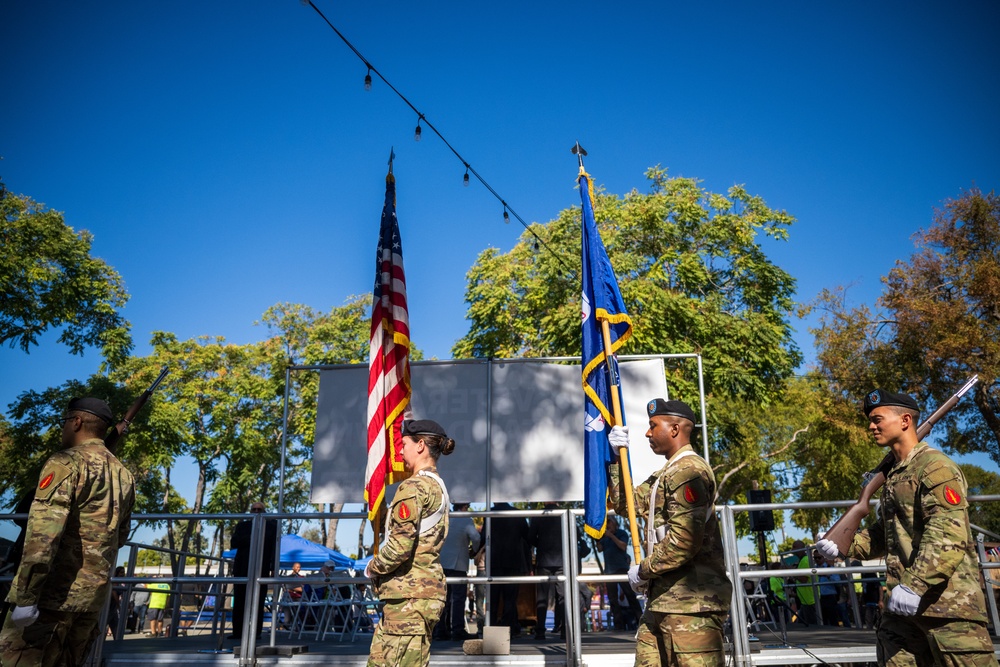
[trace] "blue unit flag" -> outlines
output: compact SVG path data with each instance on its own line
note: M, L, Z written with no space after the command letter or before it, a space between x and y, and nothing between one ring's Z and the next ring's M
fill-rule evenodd
M582 201L582 381L585 397L584 440L584 486L585 530L591 537L600 538L605 530L608 493L608 466L618 455L610 448L607 431L614 422L611 391L620 392L616 352L631 335L632 323L625 309L616 278L595 222L592 185L589 175L581 169L579 183ZM610 349L606 349L602 329L602 321L608 322L610 334ZM626 419L622 413L622 426Z

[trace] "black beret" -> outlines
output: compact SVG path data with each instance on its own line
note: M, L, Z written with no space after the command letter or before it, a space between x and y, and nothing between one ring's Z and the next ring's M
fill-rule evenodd
M105 401L95 398L85 397L87 398L74 398L69 401L67 412L78 411L86 412L97 416L109 425L113 423L113 416L110 408Z
M444 429L436 422L432 420L405 420L402 426L401 433L405 436L412 436L425 434L438 435L446 438L448 437Z
M919 407L917 403L913 398L906 394L900 393L893 393L880 389L876 389L866 394L864 402L864 412L867 417L874 408L884 406L896 406L910 409L919 412Z
M650 401L647 405L647 412L649 417L660 415L676 416L687 419L693 423L697 422L694 412L686 403L676 400L666 400L657 398Z

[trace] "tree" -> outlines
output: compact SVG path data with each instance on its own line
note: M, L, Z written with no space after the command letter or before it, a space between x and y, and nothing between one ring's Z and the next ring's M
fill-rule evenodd
M289 366L344 364L360 364L368 362L370 335L370 295L350 296L344 304L325 313L300 304L280 303L268 309L259 323L266 326L273 342L269 349L274 358L274 367L284 387L284 369ZM311 372L291 374L289 392L288 437L289 461L286 465L286 508L304 507L308 499L312 448L315 438L316 411L319 388L319 374ZM339 520L333 517L321 525L322 544L336 550L336 538ZM419 360L423 355L419 348L412 346L410 359ZM332 513L341 511L344 504L334 504L329 508Z
M723 486L722 502L749 487L749 479L761 480L780 455L762 457L761 453L779 448L804 424L789 422L768 435L754 417L767 418L770 405L780 410L789 403L780 401L801 356L792 339L789 320L793 307L794 278L768 259L761 246L761 237L785 241L793 217L774 209L739 185L724 195L705 191L694 178L669 178L665 170L655 166L645 173L652 185L648 195L633 191L621 197L602 193L596 195L595 216L634 326L623 353L701 353L703 360L717 476L740 465L740 473ZM572 207L545 224L534 224L509 253L486 249L469 272L466 291L470 331L453 346L454 357L578 356L581 350L580 319L580 209ZM699 395L694 363L668 364L668 383L672 396L696 404ZM553 252L541 252L534 235L542 239Z
M155 372L138 391L117 384L104 375L94 375L85 382L73 380L40 392L30 391L22 393L9 408L10 421L4 432L0 430L0 504L11 506L18 497L36 485L43 463L51 454L62 449L60 419L70 399L76 396L95 396L107 401L115 415L123 415L139 393L148 386ZM156 394L139 414L129 435L120 441L117 454L136 479L136 512L160 511L164 506L161 500L165 493L165 481L159 471L163 462L171 454L166 447L149 447L141 440L137 442L133 434L146 432L151 409L159 400ZM174 501L168 504L171 512L179 509Z
M821 371L844 400L856 403L871 387L880 386L910 393L921 403L924 415L946 400L975 372L981 378L970 400L963 400L934 431L958 452L985 451L999 464L1000 458L1000 320L1000 197L973 189L948 202L936 212L931 227L915 234L917 250L907 262L899 261L884 280L885 288L873 311L865 306L849 308L844 288L823 292L815 305L824 311L815 333Z
M129 299L121 278L104 260L90 256L93 235L86 231L76 232L66 224L62 213L48 209L26 196L12 194L3 190L0 199L0 323L0 342L19 347L26 352L37 345L40 335L51 328L60 329L59 342L67 345L74 354L81 354L88 345L100 348L106 362L112 367L124 361L132 347L129 323L118 312Z
M1000 475L973 465L964 464L960 465L968 485L968 492L970 496L1000 495ZM1000 502L970 504L969 521L975 526L989 531L995 534L1000 534ZM994 538L987 541L996 541ZM973 528L975 534L977 528Z
M789 318L793 306L794 278L767 259L757 236L784 240L793 219L789 214L769 208L760 197L750 195L743 186L733 186L725 196L703 190L694 178L668 178L666 170L655 166L645 174L653 185L648 195L633 191L622 197L597 193L595 215L635 328L625 353L700 353L704 356L707 391L715 397L732 397L769 405L802 358L792 339ZM466 294L470 331L452 348L455 357L580 355L580 210L573 207L545 225L535 223L508 254L489 249L481 253L468 275ZM697 397L696 383L689 369L672 369L670 379L675 395L690 400ZM538 251L533 235L539 236L554 253Z

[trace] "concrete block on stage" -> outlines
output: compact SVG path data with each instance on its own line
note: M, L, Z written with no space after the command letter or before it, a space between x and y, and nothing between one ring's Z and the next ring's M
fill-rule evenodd
M487 626L483 628L483 655L510 655L510 628L506 626Z

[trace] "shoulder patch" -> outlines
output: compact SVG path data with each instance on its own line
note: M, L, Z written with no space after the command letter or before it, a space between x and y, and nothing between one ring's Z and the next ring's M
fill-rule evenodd
M958 505L962 499L960 494L951 487L946 485L944 492L945 501L952 505Z
M684 497L689 503L693 503L697 502L698 498L698 493L692 484L687 484L684 488Z
M71 469L61 461L54 462L50 459L43 468L35 495L35 500L49 501L55 493L71 475Z
M411 502L408 498L399 502L397 507L396 518L401 521L408 521L413 515L413 508L410 506Z
M677 489L674 494L675 500L685 507L690 507L703 506L710 500L709 495L709 490L704 481L699 475L688 481Z

